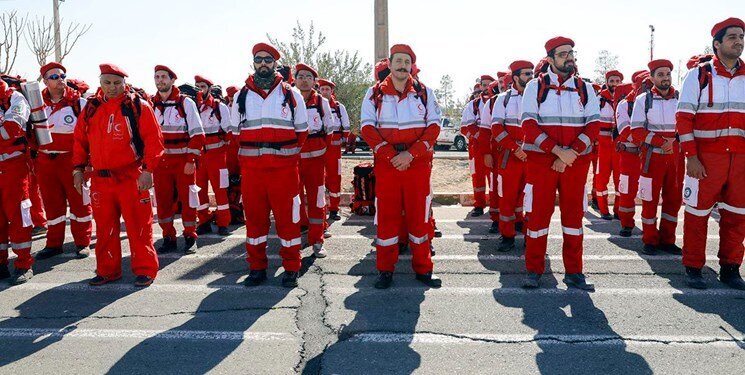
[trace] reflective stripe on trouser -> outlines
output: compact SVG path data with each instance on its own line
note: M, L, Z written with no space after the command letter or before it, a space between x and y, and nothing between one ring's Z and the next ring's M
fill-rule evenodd
M70 224L71 232L76 246L87 246L91 244L92 220L89 220L92 213L90 205L83 205L82 195L77 192L73 186L72 167L72 153L61 154L53 159L41 152L35 161L35 168L37 179L41 192L46 214L48 218L48 231L46 235L46 247L61 248L64 242L68 202L71 216Z
M326 161L324 156L301 159L299 165L299 183L301 195L303 199L303 204L301 210L307 218L308 226L308 243L311 245L320 243L324 243L323 233L326 227L325 182L325 169Z
M230 223L230 214L227 190L229 183L229 179L226 158L226 148L215 149L208 151L200 156L195 177L196 183L201 189L198 194L200 205L198 208L198 220L200 224L210 221L213 216L209 209L209 193L208 184L210 185L215 197L215 201L217 206L216 215L216 224L220 227L227 227Z
M376 177L377 217L378 218L376 248L376 266L379 271L393 272L398 259L398 238L404 219L408 233L408 239L412 257L412 267L415 273L420 274L431 272L433 268L430 251L430 234L432 230L432 222L429 214L430 178L431 170L429 166L421 166L402 171L398 171L390 167L381 167L376 164L374 173Z
M581 273L583 268L582 256L583 250L583 237L581 230L583 223L584 207L586 203L585 188L590 162L590 156L579 156L572 167L567 167L563 173L554 172L551 168L553 158L547 157L540 157L532 158L532 154L528 159L526 167L526 186L530 186L532 192L530 197L526 187L525 206L527 227L525 255L527 271L540 274L545 272L545 256L547 248L548 231L556 197L558 190L562 227L564 228L562 253L564 266L567 273Z
M641 161L638 154L626 152L619 152L619 161L620 175L624 176L628 179L625 193L619 188L616 207L618 207L618 213L622 227L632 228L636 226L634 217L635 211L635 199L637 194L639 177L641 170ZM625 177L618 177L620 179Z
M339 211L340 197L342 180L341 169L341 146L335 146L331 145L327 147L327 151L325 155L326 189L329 193L329 200L328 209L331 211Z
M666 155L653 153L647 173L642 172L640 176L652 178L651 201L643 200L641 213L643 234L642 239L644 244L658 245L663 244L674 244L677 224L677 218L682 202L682 185L684 174L684 162L682 153L677 153ZM658 217L658 205L662 198L661 213ZM659 229L653 219L659 217Z
M502 195L499 201L499 228L501 235L505 237L514 238L516 234L515 227L515 222L522 222L522 212L516 212L516 207L521 207L523 202L526 173L526 163L521 161L514 157L510 157L504 168L499 165L499 176L500 188Z
M740 265L743 260L745 237L745 176L745 154L725 154L703 153L699 152L698 157L704 166L707 174L706 178L699 182L696 207L686 206L685 213L683 236L683 264L688 267L703 268L706 258L705 252L707 240L708 220L711 209L719 200L719 244L718 255L720 264Z
M30 269L34 261L31 252L32 231L33 225L30 221L30 207L28 207L29 197L29 170L24 157L16 161L4 162L0 169L0 242L4 249L0 249L0 265L8 265L8 245L17 256L14 265L15 269ZM22 202L27 202L24 209L22 206Z
M601 214L606 214L610 213L609 206L609 201L608 186L611 176L613 176L614 190L618 192L619 177L620 173L619 156L615 149L615 145L610 138L604 137L599 137L597 151L597 160L595 164L595 169L593 179L593 187L596 192L595 199L597 197L598 207ZM618 209L619 205L617 201L614 205L614 212L618 214Z
M300 198L298 190L299 179L297 167L289 167L273 168L267 166L263 168L242 167L241 172L241 188L243 195L244 210L246 221L246 233L247 239L263 238L268 235L270 226L270 211L274 216L277 234L280 239L280 245L279 254L282 258L282 265L285 271L298 272L301 266L300 241ZM256 241L252 243L246 243L248 265L251 270L265 270L268 266L266 251L267 241Z
M196 186L194 174L188 175L183 173L184 165L186 160L184 156L166 156L161 160L153 174L155 195L159 224L163 232L163 237L176 238L176 230L172 221L164 222L159 218L173 218L177 203L181 203L181 215L185 236L196 238L196 209L198 205L190 204L190 201L198 200L198 196L191 198L189 194L193 195L192 186Z
M484 165L483 155L480 154L475 146L476 145L469 147L469 166L471 175L474 194L474 207L483 208L486 206L486 191L489 185L487 180L489 176L489 169Z
M130 258L132 274L137 275L143 275L156 278L159 267L159 263L153 240L153 217L149 191L139 191L137 185L137 178L140 173L135 170L130 175L119 177L115 180L111 178L93 177L91 183L91 194L96 197L92 201L93 216L96 223L96 275L114 279L122 274L121 265L122 257L120 233L120 217L124 219L130 250L132 254Z

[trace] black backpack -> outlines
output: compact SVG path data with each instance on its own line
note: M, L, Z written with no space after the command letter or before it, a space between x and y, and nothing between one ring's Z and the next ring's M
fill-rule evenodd
M354 194L350 205L351 211L358 215L370 216L375 215L375 182L374 167L373 163L365 162L354 167L353 172L354 177L352 182L354 190Z

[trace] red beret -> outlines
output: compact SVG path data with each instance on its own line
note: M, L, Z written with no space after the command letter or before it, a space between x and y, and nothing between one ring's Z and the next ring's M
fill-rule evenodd
M633 88L632 84L626 83L625 84L621 84L617 87L616 88L613 97L619 100L622 98L626 97L633 89Z
M168 67L164 65L156 65L154 68L154 72L163 71L165 71L169 73L169 75L172 79L176 79L178 78L175 72Z
M495 80L492 76L488 75L483 75L480 77L480 81L487 80L495 81Z
M390 55L392 56L397 53L402 53L407 54L411 57L412 63L416 63L416 56L411 47L405 44L395 44L397 45L393 45L390 49Z
M309 66L303 63L297 63L295 67L295 72L296 74L300 72L302 70L310 71L314 78L318 78L318 74L316 70Z
M255 45L254 46L252 50L252 54L255 55L259 52L263 51L269 53L275 60L279 60L281 56L280 55L279 51L273 46L269 44L265 43L259 43Z
M481 90L481 85L482 84L478 83L474 85L473 90Z
M713 54L702 54L700 55L695 55L693 56L687 61L686 66L689 70L700 64L711 60L714 56Z
M88 84L82 80L74 79L68 79L67 82L67 86L68 86L76 90L80 93L83 94L87 92L90 88Z
M633 84L638 87L642 84L644 80L648 78L650 74L649 73L648 71L641 71L641 73L633 77Z
M518 61L513 61L509 66L510 71L514 74L515 73L523 69L528 69L533 70L534 66L531 62L523 60L516 60Z
M547 41L544 46L547 53L556 48L563 45L569 45L574 48L575 44L573 40L562 36L557 36Z
M117 75L123 77L128 77L127 73L124 70L113 64L100 64L99 66L100 70L100 74L108 74Z
M648 66L650 73L653 73L656 69L664 67L667 67L672 70L673 69L673 65L669 60L663 59L656 59L658 60L649 61Z
M194 80L195 78L195 83L203 82L207 84L209 86L213 86L213 82L210 80L204 77L199 75L195 75Z
M319 86L319 87L328 86L332 88L333 89L335 89L336 86L335 85L332 81L324 79L319 79L317 82Z
M593 89L596 91L601 91L602 87L600 84L596 83L592 83Z
M238 88L235 86L230 86L226 88L227 96L232 98L238 91Z
M504 77L507 73L503 72L497 72L497 77L500 78Z
M718 33L730 27L738 27L745 30L745 22L738 18L731 17L714 25L711 31L712 39Z
M641 75L648 74L648 71L646 70L641 70L634 72L632 75L632 81L633 83L637 82L639 76Z
M622 73L617 70L611 70L607 72L606 71L605 78L607 81L610 77L615 76L620 77L621 81L623 81L624 77Z
M421 73L421 71L415 63L412 63L411 70L411 75L415 77L417 76L420 71Z
M62 64L55 62L51 62L44 65L40 68L40 72L43 78L43 75L44 77L47 71L54 69L59 69L66 73L66 69Z

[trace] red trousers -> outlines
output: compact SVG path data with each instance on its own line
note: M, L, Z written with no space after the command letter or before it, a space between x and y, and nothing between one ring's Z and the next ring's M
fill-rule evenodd
M609 196L608 185L612 175L616 192L618 189L620 171L618 154L615 149L615 144L610 137L598 137L597 147L598 147L593 180L593 185L597 199L600 213L604 215L609 213ZM614 204L614 212L618 214L618 204Z
M382 272L393 272L398 259L399 251L399 234L405 219L408 232L409 245L412 255L412 267L415 273L422 274L432 272L433 268L430 251L430 235L433 231L433 226L431 220L431 189L430 184L431 164L412 168L404 171L395 170L392 166L381 166L377 163L375 167L376 185L376 211L375 222L377 226L376 253L376 265L378 270Z
M638 193L642 199L642 210L641 214L644 244L659 245L675 243L675 232L677 225L678 214L682 203L682 185L684 173L684 162L682 153L677 151L679 146L676 141L673 154L665 154L651 153L647 170L644 170L645 161L650 150L642 152L642 170L639 181L639 190L650 188L649 184L645 185L644 180L651 179L651 191L649 195L644 192ZM657 226L657 213L660 196L662 200L662 210L659 230Z
M308 223L308 243L311 245L324 243L323 233L326 227L325 174L326 162L325 155L317 157L301 159L299 165L299 184L303 205L301 209L301 224Z
M527 271L540 274L545 272L545 257L551 217L554 211L554 204L558 190L563 238L562 255L566 273L581 273L583 268L582 254L583 250L583 215L587 205L585 186L590 163L590 156L579 156L571 167L567 167L563 173L559 173L551 169L552 164L555 157L551 155L538 155L531 153L528 158L525 190L524 207L527 222L525 258Z
M489 185L489 211L490 219L494 222L498 222L500 213L500 199L501 197L499 193L500 188L498 174L499 176L499 165L501 162L501 158L503 154L503 151L492 153L493 164L493 168L487 168L487 182Z
M29 177L29 197L32 203L31 211L31 215L34 227L46 227L47 223L46 214L44 210L43 202L40 190L35 173L33 170L33 163L29 163L29 167L32 170Z
M200 224L208 222L212 219L212 215L209 209L209 191L208 184L210 184L214 193L217 206L216 215L216 224L220 227L225 227L229 225L231 219L228 200L227 190L229 183L229 174L226 159L226 146L206 151L200 156L196 172L196 184L200 189L198 194L200 204L198 208L198 219Z
M15 269L30 269L34 260L31 254L32 234L31 202L29 198L29 170L26 160L23 156L0 163L0 265L6 267L9 262L8 250L10 246L17 257L14 265Z
M498 168L497 185L497 191L499 198L499 226L500 232L504 237L513 238L516 236L515 223L523 220L522 207L524 196L523 192L526 182L526 163L511 155L509 155L505 163L502 159L504 156L504 152L498 161L495 157L495 164Z
M745 154L727 154L699 153L698 157L704 166L707 176L698 182L698 192L686 186L687 205L685 209L683 246L683 265L689 267L701 268L705 265L708 219L712 208L717 201L720 216L719 225L719 234L720 238L718 255L720 265L742 265L745 246ZM697 202L692 202L690 198L697 198Z
M299 182L298 167L284 167L276 168L264 168L242 167L241 174L241 184L246 222L246 239L247 259L250 270L265 270L268 266L266 248L270 224L270 211L275 216L276 229L281 245L279 253L282 258L282 265L285 271L298 272L301 266L301 252L300 220L301 200L298 190Z
M46 237L46 247L53 248L62 248L64 241L68 204L70 211L70 222L71 232L76 246L89 246L91 242L92 226L92 213L90 204L83 204L83 196L76 191L73 185L73 177L72 152L52 156L40 152L35 162L35 169L48 221L48 231Z
M329 211L339 212L339 208L341 193L342 175L341 146L328 145L325 157L326 188L329 195L329 203L328 207Z
M177 198L181 205L181 214L184 231L184 236L196 238L196 210L199 205L199 188L195 182L195 174L188 175L183 172L186 159L180 155L172 155L163 157L153 174L158 221L163 233L163 237L176 238L176 230L173 223L174 219L174 208Z
M475 144L473 146L469 146L469 167L472 180L474 195L474 207L479 208L486 208L486 189L489 184L488 179L490 176L489 170L484 163L483 156L479 153Z
M156 278L159 266L158 257L154 247L152 227L153 221L152 208L149 191L138 191L137 180L140 173L139 168L129 168L118 172L113 172L111 177L101 177L94 175L91 180L91 202L94 218L96 222L96 274L103 277L112 278L120 277L122 273L121 266L122 255L120 233L120 217L124 219L131 255L131 268L134 275Z
M614 206L617 207L618 213L622 227L629 228L635 227L635 199L637 195L639 177L641 172L641 163L639 154L625 151L618 151L619 159L619 169L620 173L619 178L617 204Z

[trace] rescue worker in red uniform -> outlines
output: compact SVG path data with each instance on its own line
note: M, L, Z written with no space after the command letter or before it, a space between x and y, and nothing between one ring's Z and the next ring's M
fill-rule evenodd
M153 184L152 170L156 167L164 151L162 135L153 111L146 101L133 94L126 92L125 79L128 75L122 69L112 64L100 64L101 93L89 100L75 127L73 150L73 181L75 188L83 197L84 201L90 200L96 225L96 276L89 281L90 285L99 286L122 278L121 261L120 220L123 216L131 253L131 268L136 277L134 285L138 287L148 287L157 276L159 264L152 233L153 216L149 190ZM84 169L92 167L91 185L90 190L84 185Z
M208 182L212 188L217 206L214 218L218 228L218 234L224 236L229 234L228 226L231 220L227 191L229 183L229 172L227 166L227 146L228 138L232 131L229 108L218 99L213 97L210 91L213 85L212 81L197 74L195 78L196 86L201 94L197 96L197 106L205 134L205 144L201 155L198 160L196 174L196 182L199 189L198 221L197 234L204 234L212 232L213 213L209 211L209 191Z
M29 198L29 181L28 150L25 130L31 111L30 107L24 96L13 88L8 87L5 81L0 78L0 279L11 278L10 282L14 285L25 283L33 276L32 266L34 261L31 255L33 221L31 217L31 210L32 204ZM14 271L12 276L8 268L9 262L9 247L17 256L14 265Z
M612 220L618 214L617 209L618 205L614 203L614 215L611 215L609 208L609 195L608 186L611 176L613 177L614 189L617 193L619 181L619 158L616 152L613 140L613 130L615 127L615 111L617 104L614 96L616 88L622 83L624 77L618 70L610 70L605 74L606 86L599 92L600 112L600 130L596 146L597 159L595 163L593 182L598 205L598 209L602 219L607 220Z
M575 75L574 43L571 39L559 36L551 39L544 44L550 69L528 83L523 95L522 108L522 125L525 136L523 148L528 155L524 205L527 225L525 254L527 274L523 284L524 288L537 288L545 267L545 257L550 223L557 191L559 195L563 237L563 260L566 274L563 280L568 286L593 291L593 286L587 283L583 272L582 256L583 250L583 215L587 205L586 184L592 147L599 130L599 107L598 100L591 87Z
M479 147L480 128L482 120L482 116L490 117L483 113L485 105L490 98L493 92L488 89L491 84L496 80L489 75L481 75L480 80L482 90L479 98L474 99L473 106L474 118L474 122L468 126L469 165L474 194L474 207L471 214L472 217L482 216L485 208L487 204L486 199L486 192L487 188L490 184L489 179L490 175L489 170L484 163L484 153L487 149Z
M153 108L163 136L165 149L162 158L154 172L154 184L158 221L163 233L163 242L158 252L164 253L176 250L177 246L176 231L174 224L174 208L177 202L181 204L181 215L183 227L184 245L183 250L184 254L193 254L197 251L196 210L200 205L199 193L200 189L196 183L196 160L200 157L205 141L205 135L199 111L194 101L182 94L174 84L177 76L168 66L158 65L154 67L154 80L158 91L153 97Z
M482 93L482 97L486 97L488 99L480 104L479 111L478 130L478 135L475 140L475 145L477 157L484 166L489 194L489 215L492 221L490 233L499 233L499 197L496 179L498 172L495 168L494 162L495 156L499 153L501 149L498 143L492 140L492 111L497 99L497 95L502 91L497 81L492 81Z
M40 72L46 87L42 92L45 105L44 111L51 127L52 143L39 146L35 164L35 168L48 220L48 229L45 248L36 254L36 260L46 259L63 253L68 204L70 209L70 225L78 258L84 258L89 256L92 228L92 212L89 202L83 203L82 196L75 191L72 176L73 166L72 162L73 136L76 122L83 110L86 102L77 91L66 84L66 68L59 63L51 62L41 67Z
M326 187L329 197L329 203L328 207L329 213L328 220L340 220L339 211L339 206L341 194L342 173L341 148L343 141L349 137L350 131L350 126L349 117L345 106L336 99L335 94L335 84L329 80L319 79L318 82L320 95L328 100L337 126L334 129L328 136L327 141L326 166Z
M412 266L418 280L431 287L441 287L441 280L432 274L433 267L430 250L430 233L433 228L430 221L431 191L430 179L434 146L440 130L441 111L432 90L415 81L411 75L412 64L416 63L416 55L408 45L398 44L390 48L390 75L367 91L363 100L361 112L361 131L363 137L373 150L375 161L376 191L376 215L377 233L376 244L377 268L380 273L375 283L375 288L384 289L391 285L395 266L398 259L399 232L404 219L408 230L409 244L412 254Z
M640 149L642 167L637 195L642 201L643 252L649 256L660 250L673 254L681 254L681 249L675 243L678 214L682 203L682 185L684 173L684 161L676 135L675 114L678 103L678 94L671 84L671 77L673 65L669 60L657 59L648 64L651 79L653 86L650 91L642 93L636 97L631 118L631 133L635 143ZM657 227L657 213L660 195L662 199L659 229Z
M719 224L719 248L720 280L731 288L745 290L745 284L739 271L745 251L745 166L745 114L741 109L745 99L745 64L741 58L743 50L745 22L737 18L730 18L715 25L711 31L713 48L715 55L712 60L691 69L686 76L681 89L676 119L681 146L687 160L684 199L686 203L683 234L683 264L686 268L688 286L695 288L706 288L707 284L702 275L701 270L705 264L708 220L714 205L718 205L720 217Z
M246 240L247 258L250 270L245 286L257 286L267 279L268 260L266 254L267 241L270 227L270 211L274 216L280 247L279 252L285 272L281 284L286 287L296 287L301 265L301 241L300 224L301 198L299 192L299 178L298 165L300 158L300 151L307 137L308 131L307 113L304 99L298 91L282 81L282 75L276 71L280 55L276 48L266 43L258 43L252 49L255 73L248 77L245 85L237 95L231 110L231 122L234 126L234 135L239 137L240 145L241 188L246 220Z
M497 193L499 197L499 231L502 237L497 250L503 252L514 250L516 233L522 230L522 212L523 192L525 184L525 167L527 155L522 148L523 144L524 134L519 120L522 114L522 95L528 82L533 78L533 65L530 61L518 60L510 64L512 84L509 90L498 95L492 114L492 133L490 138L497 142L501 150L493 160L498 173L496 179Z

